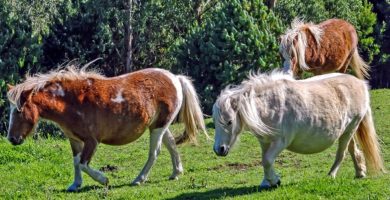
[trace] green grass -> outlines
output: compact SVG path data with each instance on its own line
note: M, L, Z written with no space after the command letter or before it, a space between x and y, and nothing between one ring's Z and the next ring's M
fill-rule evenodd
M169 181L168 177L171 172L171 164L168 152L164 147L150 174L149 179L145 184L135 187L130 186L131 181L136 177L146 161L148 149L148 133L134 143L123 146L114 146L100 145L91 163L91 167L98 168L109 165L116 166L117 170L106 173L110 180L110 188L106 189L83 173L84 183L82 189L77 193L68 193L64 191L73 179L73 167L70 146L66 140L56 139L28 139L25 144L18 146L13 146L4 138L0 138L0 199L95 199L99 198L118 199L390 199L390 174L374 177L370 177L363 179L354 179L354 171L352 162L349 156L344 161L336 179L329 178L327 174L335 157L335 146L321 153L312 155L301 155L285 151L278 158L276 162L276 168L282 179L282 186L274 191L257 192L257 188L264 175L260 163L260 148L256 139L248 133L243 133L238 143L227 157L217 157L212 150L213 143L205 140L205 136L200 136L200 146L184 145L179 148L185 171L178 181ZM390 169L390 90L372 90L372 107L378 134L382 141L384 158L387 169ZM209 133L213 134L211 121L207 120L209 127ZM173 132L179 132L182 127L174 125Z

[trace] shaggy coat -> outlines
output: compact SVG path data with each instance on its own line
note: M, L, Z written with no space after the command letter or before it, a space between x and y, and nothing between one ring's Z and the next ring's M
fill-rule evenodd
M261 145L262 151L262 162L264 169L264 178L260 186L261 190L280 185L280 178L276 175L273 165L276 158L284 149L303 154L309 154L321 152L328 148L338 141L338 147L335 161L329 173L330 176L335 177L347 149L351 155L355 167L356 177L364 177L366 173L366 166L363 159L364 155L369 172L376 173L384 171L384 167L379 145L372 118L369 97L368 88L365 82L351 75L335 73L318 76L304 80L294 80L291 76L278 73L274 73L270 75L251 75L249 79L235 87L229 87L222 91L213 108L213 117L216 131L214 149L217 155L226 156L242 130L247 129L257 137ZM355 144L357 139L363 151L363 156Z

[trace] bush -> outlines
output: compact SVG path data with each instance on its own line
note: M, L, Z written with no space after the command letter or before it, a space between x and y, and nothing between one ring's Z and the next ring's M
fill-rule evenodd
M223 0L218 4L213 12L206 20L203 26L194 27L190 34L178 45L175 52L177 61L175 70L188 75L194 79L197 90L200 94L205 109L205 113L210 113L212 105L217 96L222 89L229 84L238 83L243 80L250 71L265 70L271 69L279 66L280 60L278 53L278 47L277 36L282 32L281 23L277 17L264 6L261 0Z

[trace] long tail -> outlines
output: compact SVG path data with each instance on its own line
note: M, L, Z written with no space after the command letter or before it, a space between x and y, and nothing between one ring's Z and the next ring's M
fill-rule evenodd
M381 155L381 151L374 125L372 118L371 111L370 107L368 111L366 114L360 124L358 128L356 136L361 147L366 161L366 163L369 173L373 174L377 174L384 173L386 172Z
M360 56L357 49L355 49L353 53L352 59L350 65L352 70L356 75L359 79L363 79L365 78L369 79L370 78L369 74L370 66L366 63L364 61Z
M207 137L209 137L207 133L204 121L203 115L197 95L196 91L189 78L185 76L177 75L178 78L181 84L183 92L183 101L182 106L180 110L179 117L179 122L184 122L185 126L185 131L182 135L175 138L177 144L180 144L189 141L193 143L197 143L196 134L198 129L202 130Z

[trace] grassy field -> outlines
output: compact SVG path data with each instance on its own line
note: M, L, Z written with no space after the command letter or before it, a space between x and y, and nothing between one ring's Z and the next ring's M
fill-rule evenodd
M24 145L14 147L4 138L0 137L0 199L95 199L99 198L116 199L390 199L390 174L362 179L354 179L354 170L349 154L343 163L336 179L329 178L327 174L335 157L335 145L326 151L315 155L300 155L285 151L278 158L276 162L276 168L282 179L282 187L271 191L258 192L257 188L263 176L261 164L260 149L256 139L246 132L241 135L240 141L227 157L217 157L212 150L213 141L206 141L204 136L200 136L200 146L186 145L179 147L185 171L184 175L177 181L169 181L168 177L171 172L171 163L168 152L164 147L152 171L146 184L135 187L130 186L131 181L136 177L146 161L148 149L148 133L134 143L119 147L100 145L91 163L93 168L103 168L112 167L111 171L105 172L110 179L110 186L108 190L83 173L84 185L78 193L66 193L65 189L73 181L73 167L70 146L66 140L56 139L28 139ZM372 107L378 134L382 141L384 158L387 169L390 169L390 90L373 90L372 95ZM209 134L213 135L212 122L208 119ZM182 127L174 125L173 129L177 134Z

